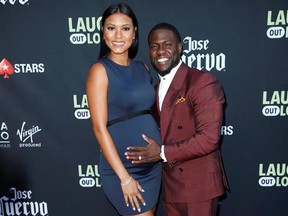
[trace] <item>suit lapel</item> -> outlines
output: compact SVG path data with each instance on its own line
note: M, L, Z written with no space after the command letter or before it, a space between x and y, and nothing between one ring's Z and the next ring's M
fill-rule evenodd
M166 140L166 136L170 122L172 117L173 111L177 101L178 97L183 96L179 94L182 88L187 72L187 67L183 62L175 75L171 84L165 97L162 105L162 109L160 113L160 119L161 133L163 144ZM157 95L157 107L159 111L159 106L158 97ZM158 91L158 86L157 88L157 93Z

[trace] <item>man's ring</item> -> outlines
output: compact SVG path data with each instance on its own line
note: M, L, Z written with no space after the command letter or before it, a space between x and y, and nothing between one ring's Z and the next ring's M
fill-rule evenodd
M142 157L140 155L139 157L139 161L141 161Z

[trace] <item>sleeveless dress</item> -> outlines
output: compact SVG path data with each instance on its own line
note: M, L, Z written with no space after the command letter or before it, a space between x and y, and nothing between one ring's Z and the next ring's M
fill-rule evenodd
M142 213L149 210L155 206L158 200L161 181L161 174L162 170L160 162L143 164L139 165L132 164L130 160L127 160L124 154L128 146L144 146L148 144L143 140L141 135L144 134L150 137L160 144L161 140L159 128L154 119L150 114L144 114L109 126L108 129L111 135L120 157L129 174L140 183L145 192L141 193L145 201L146 207L139 201ZM109 121L136 111L145 110L149 110L155 102L155 91L151 82L151 78L143 63L132 59L130 65L124 66L118 64L107 58L102 58L97 61L105 67L108 78L108 121ZM130 215L139 214L138 210L134 211L131 206L127 207L125 203L119 179L106 160L103 154L100 152L99 165L99 169L102 187L106 196L116 209L120 215Z

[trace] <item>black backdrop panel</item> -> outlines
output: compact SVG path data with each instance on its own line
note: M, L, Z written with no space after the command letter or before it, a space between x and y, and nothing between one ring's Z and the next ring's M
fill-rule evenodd
M98 169L99 148L92 131L85 90L85 81L90 66L97 58L99 47L99 24L103 10L116 1L72 0L53 1L49 0L0 0L0 216L15 215L70 216L117 215L103 194ZM223 200L220 211L221 216L287 215L288 163L287 159L288 145L287 139L288 87L287 59L288 55L288 2L284 0L250 1L208 0L182 1L176 2L171 0L145 1L125 0L134 10L138 18L140 35L140 48L137 58L148 64L157 83L157 76L148 59L147 35L152 26L159 22L170 22L178 28L182 36L184 49L182 60L192 67L211 72L221 80L227 99L227 106L225 112L225 122L222 128L222 153L231 190ZM163 215L161 203L156 215Z

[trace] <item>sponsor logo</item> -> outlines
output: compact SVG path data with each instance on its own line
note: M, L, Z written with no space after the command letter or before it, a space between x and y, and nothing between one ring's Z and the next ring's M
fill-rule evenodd
M259 178L258 182L261 187L287 187L288 185L288 165L285 163L281 163L273 164L275 163L265 164L261 164L263 163L259 164Z
M11 76L14 72L14 68L13 65L6 59L4 57L0 63L0 75L3 75L5 79L6 78L10 78L10 74Z
M266 32L267 37L271 39L288 38L288 10L280 10L276 11L268 11L267 16L267 26L268 28Z
M229 135L227 136L231 135L229 136L233 135L233 126L222 126L221 129L221 135Z
M0 148L11 148L10 140L9 139L9 135L8 128L5 122L2 122L0 126Z
M0 0L0 4L1 3L4 5L13 5L17 3L21 4L22 5L28 4L29 2L29 0Z
M78 165L78 174L80 179L79 180L79 185L82 187L101 187L99 170L98 167L98 165L89 165L85 166L81 165Z
M90 113L88 107L87 95L77 96L78 95L73 95L73 103L75 110L74 115L76 119L89 119L90 117Z
M30 190L24 191L26 190L17 190L17 189L13 187L8 191L10 192L10 196L4 196L0 197L0 216L23 216L21 215L30 216L48 216L48 207L47 202L41 201L43 202L32 201L32 191Z
M189 36L188 36L183 39L183 50L182 61L186 63L189 66L196 69L210 71L214 70L221 71L225 71L226 69L226 55L222 53L208 53L209 45L210 41L208 39L200 40L196 40Z
M70 42L73 44L79 45L84 44L99 44L101 40L100 36L100 32L102 16L97 18L95 17L81 17L75 18L69 17L68 20L68 25L69 33L71 33L70 38Z
M43 73L45 71L44 64L42 63L22 63L20 64L14 64L15 72L16 73L21 73L25 74L26 73L34 74L39 73Z
M270 117L279 116L283 117L284 116L288 116L288 91L272 91L274 92L263 91L262 99L262 103L264 107L262 109L262 114L265 116Z
M42 131L39 126L33 126L29 128L25 127L26 123L27 122L23 122L21 128L17 130L16 136L17 135L18 135L20 142L19 147L22 148L26 148L24 147L30 148L41 147L42 144L37 142L34 142L33 137L34 139L35 134L36 134Z
M2 75L4 79L5 78L11 78L9 77L13 74L40 74L45 72L45 67L44 63L18 63L14 64L14 65L5 58L3 58L0 63L0 75Z

